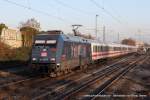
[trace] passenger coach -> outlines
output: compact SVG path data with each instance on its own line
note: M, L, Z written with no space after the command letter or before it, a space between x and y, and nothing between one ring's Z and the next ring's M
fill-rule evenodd
M124 45L118 44L114 44L108 43L110 44L104 43L106 44L102 43L101 43L94 41L91 43L91 52L92 50L91 54L92 56L92 61L99 60L99 59L103 59L113 57L115 57L131 53L136 52L137 48L133 46Z

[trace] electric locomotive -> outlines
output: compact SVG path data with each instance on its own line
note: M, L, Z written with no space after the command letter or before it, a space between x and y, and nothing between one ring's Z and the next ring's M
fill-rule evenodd
M31 61L33 69L36 70L44 71L48 72L51 76L54 76L59 75L63 73L67 73L78 66L78 67L82 67L87 65L90 61L91 63L91 57L90 52L91 54L90 47L90 43L88 40L81 37L76 36L72 36L63 34L63 32L59 31L49 31L35 36L33 45L32 50L32 55L31 57L32 61Z

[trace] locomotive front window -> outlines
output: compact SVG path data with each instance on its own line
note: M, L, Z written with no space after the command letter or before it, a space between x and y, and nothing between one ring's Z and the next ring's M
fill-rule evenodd
M44 46L55 47L56 45L56 40L35 40L34 45L37 46Z
M35 46L44 46L45 42L45 40L35 40L34 45Z
M48 40L47 39L46 44L56 44L56 40Z
M35 40L35 44L45 44L45 40Z

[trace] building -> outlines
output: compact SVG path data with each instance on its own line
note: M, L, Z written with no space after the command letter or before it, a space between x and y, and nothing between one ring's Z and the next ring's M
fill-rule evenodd
M144 46L144 42L140 41L137 40L135 43L136 46L139 47L143 47Z
M13 48L18 48L22 46L22 39L21 32L19 30L11 29L5 29L5 27L2 31L0 38L1 38L1 42L2 42L8 45Z

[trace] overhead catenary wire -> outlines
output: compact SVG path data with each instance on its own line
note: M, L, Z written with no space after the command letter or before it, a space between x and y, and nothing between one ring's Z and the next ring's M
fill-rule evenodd
M79 8L73 7L64 2L60 0L53 0L53 1L62 6L73 10L79 12L79 13L88 15L91 14L95 14L92 12L88 12L83 10Z
M104 11L104 13L105 13L114 19L115 21L124 26L129 30L131 30L131 26L127 24L129 23L125 20L121 20L120 18L122 17L118 14L120 16L115 17L117 16L113 16L115 15L113 14L109 11L104 8L104 6L102 6L94 0L90 0L95 6Z
M130 26L128 25L128 21L124 18L127 16L121 16L116 9L115 9L111 6L109 4L110 9L114 12L116 13L114 14L118 17L119 17L120 20L124 20L122 21L127 25L125 26Z
M121 24L123 23L119 20L121 19L119 19L112 14L102 6L99 4L94 0L90 0L95 6L104 11L104 12L110 16L116 21Z
M27 0L28 5L29 9L31 7L30 0Z
M71 24L69 23L73 23L69 21L62 18L48 13L37 9L30 7L32 6L27 6L17 3L13 1L7 0L2 0L4 1L11 4L15 5L19 7L23 7L21 8L27 9L34 12L44 15L55 18L63 22Z

